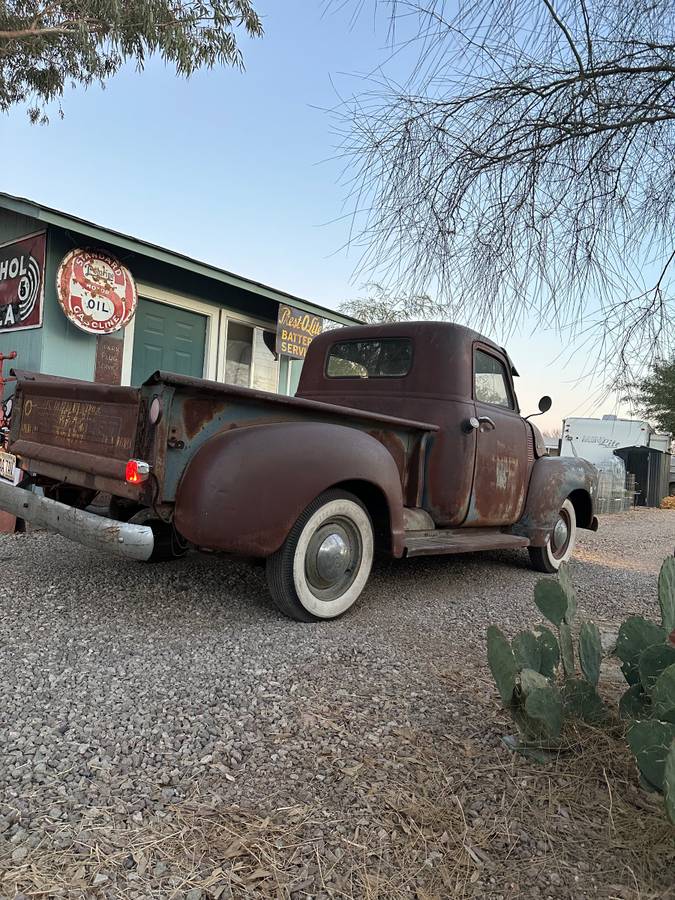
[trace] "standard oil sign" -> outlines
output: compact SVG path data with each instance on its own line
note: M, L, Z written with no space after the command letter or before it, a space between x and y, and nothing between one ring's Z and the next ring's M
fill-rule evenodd
M21 330L40 327L42 323L46 235L44 231L0 246L0 332Z
M277 330L277 341L276 345L278 354L301 359L305 358L309 345L315 336L321 333L323 326L322 318L282 304L279 307Z
M59 301L65 314L77 327L90 334L107 334L117 331L129 323L135 314L137 303L137 293L134 280L129 270L111 255L100 251L76 249L68 253L61 263L57 275L57 292Z

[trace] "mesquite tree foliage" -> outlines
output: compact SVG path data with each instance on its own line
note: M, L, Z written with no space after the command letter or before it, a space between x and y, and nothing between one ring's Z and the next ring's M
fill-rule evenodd
M0 4L0 110L5 111L15 104L27 104L32 121L45 118L44 105L60 98L69 83L86 85L104 82L130 60L141 70L147 58L155 54L175 68L178 75L188 76L199 68L218 64L242 67L242 56L235 36L239 28L252 37L262 34L262 25L249 0L214 0L208 3L174 0L78 0L74 2L28 2L24 0L11 0Z
M442 298L448 315L492 327L511 327L526 315L575 334L583 347L587 340L594 370L604 361L615 385L633 382L655 357L668 358L674 342L675 185L675 4L668 0L392 0L383 0L402 32L400 58L418 48L409 82L396 83L379 70L367 89L340 107L343 147L355 219L354 241L362 245L361 270L416 294L430 292Z

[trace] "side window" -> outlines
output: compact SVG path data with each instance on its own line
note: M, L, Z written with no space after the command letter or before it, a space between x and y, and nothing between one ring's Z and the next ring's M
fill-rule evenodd
M480 350L475 350L475 357L474 394L477 401L513 409L513 405L510 394L508 378L504 364L496 358Z

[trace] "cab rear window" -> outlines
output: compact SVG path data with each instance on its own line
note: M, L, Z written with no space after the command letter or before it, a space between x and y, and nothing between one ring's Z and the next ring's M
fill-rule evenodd
M412 362L412 340L407 338L390 338L386 339L357 340L338 342L332 345L328 354L326 368L326 376L333 378L374 378L403 377L409 373Z

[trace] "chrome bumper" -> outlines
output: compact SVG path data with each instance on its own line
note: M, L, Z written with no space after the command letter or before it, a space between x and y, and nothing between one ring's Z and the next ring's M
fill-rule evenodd
M59 534L71 540L97 550L101 550L130 559L142 561L149 559L155 544L151 527L121 522L71 507L4 482L0 480L0 509L37 526Z

